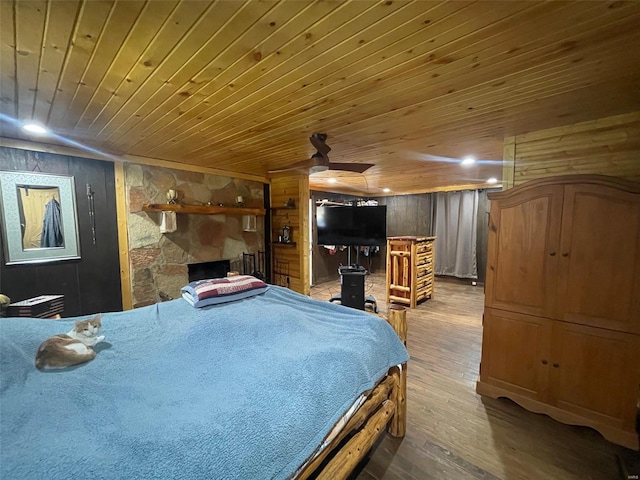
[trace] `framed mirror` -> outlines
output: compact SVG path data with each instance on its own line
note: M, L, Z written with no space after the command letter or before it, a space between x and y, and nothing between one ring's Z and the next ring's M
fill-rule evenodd
M4 237L5 261L6 265L57 261L80 258L76 208L74 178L70 176L25 172L6 172L0 172L0 189L2 228Z

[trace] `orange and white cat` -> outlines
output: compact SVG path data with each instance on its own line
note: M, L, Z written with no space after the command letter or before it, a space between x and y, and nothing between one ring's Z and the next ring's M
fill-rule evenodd
M101 326L100 314L94 318L82 321L76 321L73 329L66 334L62 334L56 335L44 341L39 347L36 355L35 364L38 369L42 370L48 368L63 368L87 362L95 358L96 353L93 347L98 343L104 340L105 336L98 336Z

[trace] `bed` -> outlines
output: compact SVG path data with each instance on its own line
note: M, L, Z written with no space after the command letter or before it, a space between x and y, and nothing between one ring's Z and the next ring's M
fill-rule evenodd
M400 337L407 331L402 316L392 314L396 327L373 315L326 302L320 302L281 287L269 286L263 294L223 304L194 309L183 298L130 311L102 314L102 333L107 338L95 348L98 354L92 362L67 369L41 372L34 368L34 356L38 346L48 336L69 331L75 319L52 320L13 318L0 320L0 478L25 479L99 478L103 479L166 478L204 479L343 478L356 465L386 426L392 435L404 436L406 416L406 363L409 357Z

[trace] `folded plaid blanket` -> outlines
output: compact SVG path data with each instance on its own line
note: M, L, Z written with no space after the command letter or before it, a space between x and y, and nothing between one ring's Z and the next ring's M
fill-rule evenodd
M197 308L215 304L224 303L264 293L268 287L266 283L250 275L238 275L232 277L194 281L185 286L181 290L182 296L188 303Z

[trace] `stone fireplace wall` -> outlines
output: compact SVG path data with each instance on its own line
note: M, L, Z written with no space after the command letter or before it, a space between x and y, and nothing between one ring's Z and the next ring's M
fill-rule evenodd
M263 208L263 183L222 176L143 165L126 164L124 169L128 211L128 234L132 296L134 308L156 303L161 300L161 292L172 298L180 297L180 288L188 282L188 264L193 263L226 259L231 260L231 270L241 270L242 253L255 253L265 250L264 239L264 217L258 216L257 232L243 232L241 215L201 215L177 214L177 232L162 234L159 230L161 213L141 211L143 203L167 203L166 192L170 187L178 191L180 203L201 205L210 202L215 205L234 206L236 197L242 196L246 207Z

